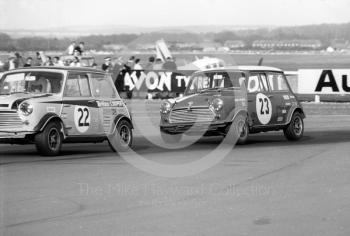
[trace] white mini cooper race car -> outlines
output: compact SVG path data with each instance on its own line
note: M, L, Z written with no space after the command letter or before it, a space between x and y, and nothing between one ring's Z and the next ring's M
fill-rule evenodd
M110 76L102 71L89 68L61 67L33 67L9 71L3 74L0 80L0 143L23 144L34 143L41 154L51 156L59 154L63 142L99 142L108 141L113 151L125 151L131 146L133 137L132 132L133 127L131 116L125 104L119 95Z

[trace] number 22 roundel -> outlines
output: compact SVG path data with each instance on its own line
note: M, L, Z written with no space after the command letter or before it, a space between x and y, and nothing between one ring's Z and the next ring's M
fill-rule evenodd
M272 115L272 104L269 98L265 95L261 93L258 93L256 96L256 110L258 118L261 124L265 125L269 123L271 119Z
M84 133L89 129L91 120L90 115L90 111L88 107L84 106L75 106L74 115L74 121L76 128L79 132Z

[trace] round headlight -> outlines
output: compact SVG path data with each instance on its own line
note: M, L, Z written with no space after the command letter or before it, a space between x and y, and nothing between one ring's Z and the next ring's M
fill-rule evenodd
M215 100L214 98L210 104L210 109L211 109L216 112L218 112L222 109L224 104L223 100L219 98L215 98Z
M163 114L166 114L170 112L171 108L171 103L167 101L166 101L162 103L160 108L160 112Z
M33 111L33 105L28 103L29 102L24 102L20 104L18 109L20 113L26 116L30 115Z

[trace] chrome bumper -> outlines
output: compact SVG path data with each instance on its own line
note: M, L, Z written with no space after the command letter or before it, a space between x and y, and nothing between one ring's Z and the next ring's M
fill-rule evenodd
M176 124L161 125L160 128L161 131L167 133L182 133L186 132L196 134L196 133L201 134L207 132L218 131L224 129L229 125L232 123L223 122L225 123L196 123Z
M21 139L25 138L25 136L29 134L33 134L35 132L21 131L17 132L11 131L12 132L8 131L0 131L0 143L2 139Z

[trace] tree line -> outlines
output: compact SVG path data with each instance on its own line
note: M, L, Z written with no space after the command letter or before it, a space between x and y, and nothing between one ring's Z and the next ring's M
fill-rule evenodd
M134 34L92 35L74 38L75 41L84 41L88 49L102 50L104 45L115 44L129 46L137 44L152 44L158 39L162 38L169 42L188 43L199 43L205 40L222 44L229 40L242 40L246 43L247 47L251 46L253 41L266 39L277 40L310 39L320 40L325 48L329 46L334 39L346 40L350 40L350 23L342 24L327 24L300 26L280 27L271 29L265 28L229 31L225 31L217 33L199 33L177 32L161 32ZM20 51L59 50L57 51L65 50L72 40L71 38L62 38L32 37L12 38L8 35L4 33L0 33L0 50L5 51Z

